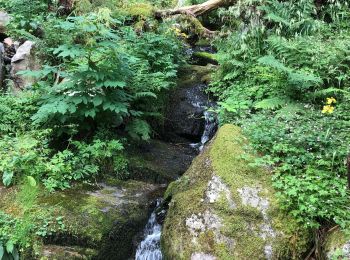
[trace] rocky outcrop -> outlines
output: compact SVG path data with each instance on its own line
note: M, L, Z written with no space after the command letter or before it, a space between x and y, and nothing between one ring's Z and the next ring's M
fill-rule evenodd
M51 214L54 219L59 218L63 221L65 228L47 235L43 240L43 247L35 253L40 255L39 259L116 259L125 260L132 256L139 233L145 225L149 216L152 202L164 192L164 187L160 185L150 184L138 181L122 181L111 179L106 182L91 186L78 186L69 190L47 194L44 193L40 195L36 208L37 212L42 212L46 209L53 209ZM0 202L0 206L3 211L14 214L13 207L15 200L16 188L6 189L0 187L0 194L3 198Z
M170 185L165 195L167 200L171 199L167 216L163 227L162 246L166 259L294 259L298 259L308 250L310 238L308 231L303 229L293 218L284 214L280 209L274 197L274 191L270 182L271 176L265 169L253 167L250 163L255 159L248 151L248 143L238 127L231 125L225 125L219 131L208 147L196 158L189 169L182 178Z
M20 91L31 85L35 82L35 78L28 76L18 74L19 72L29 70L38 70L40 67L39 63L35 55L34 46L35 48L35 43L31 41L27 41L18 47L16 54L12 57L11 62L11 78L13 81L14 88L14 92Z
M344 232L343 232L338 229L334 230L328 234L325 240L325 253L326 259L332 260L335 259L341 259L343 260L350 259L350 235L346 236Z

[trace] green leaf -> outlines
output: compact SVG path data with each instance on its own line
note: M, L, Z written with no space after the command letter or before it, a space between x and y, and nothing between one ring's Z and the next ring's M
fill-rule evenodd
M96 107L102 104L104 99L102 96L96 96L92 99L94 100L92 101L95 107Z
M4 248L2 243L0 241L0 259L2 259L4 255L5 251L4 253Z
M14 173L12 172L5 171L3 174L3 184L6 186L10 186L12 182L12 179L14 175Z
M31 176L27 176L28 184L29 182L30 186L35 187L37 184L35 179Z
M12 253L14 250L14 245L12 241L8 241L6 244L6 250L9 254L13 254Z

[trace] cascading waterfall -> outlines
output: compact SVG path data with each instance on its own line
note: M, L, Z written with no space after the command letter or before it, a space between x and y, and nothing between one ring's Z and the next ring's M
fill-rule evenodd
M160 205L161 201L162 200L157 200L157 205L153 212L152 213L144 230L144 239L139 245L136 252L136 256L135 259L138 260L162 260L163 258L161 251L160 245L161 231L162 226L157 222L156 215L156 210L159 205Z
M218 122L216 112L206 111L204 112L205 126L204 131L202 135L201 140L199 143L195 143L191 144L191 147L198 149L200 151L202 151L206 143L211 140L211 139L214 135L216 131L218 126Z
M217 129L218 123L217 116L215 112L207 111L204 112L205 123L205 127L201 140L199 149L201 152L204 146L214 135Z

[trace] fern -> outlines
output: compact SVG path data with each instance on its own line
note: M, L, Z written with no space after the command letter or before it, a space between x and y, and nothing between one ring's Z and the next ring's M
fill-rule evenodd
M273 98L268 98L260 101L255 104L255 108L262 109L276 109L286 105L292 101L289 98L285 97L286 98L280 97L271 97Z

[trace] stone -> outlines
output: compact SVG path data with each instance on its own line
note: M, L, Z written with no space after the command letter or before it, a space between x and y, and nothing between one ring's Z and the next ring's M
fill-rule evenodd
M164 198L170 202L168 212L163 226L162 241L162 248L166 259L299 259L310 250L312 235L308 230L303 228L293 217L286 214L279 206L276 200L271 182L271 174L264 168L259 168L249 163L254 160L254 156L248 153L246 147L249 143L238 127L231 125L225 125L219 129L215 137L194 161L186 173L178 180L170 184Z
M40 69L40 65L37 58L36 58L34 49L35 43L31 41L27 41L18 47L15 55L11 58L11 77L13 81L14 85L14 92L18 92L23 90L27 87L35 83L35 78L17 74L22 71L31 70L35 71Z
M126 149L130 163L129 166L130 178L132 178L149 182L167 184L177 179L187 170L196 154L194 150L190 147L189 143L181 144L166 142L159 140L150 140L151 142L140 145L132 145Z
M4 85L5 73L5 61L4 63L5 50L4 46L1 42L0 44L0 90L3 89L3 88L5 84Z
M212 66L197 66L193 65L181 69L177 87L170 91L167 110L165 117L166 118L165 125L165 134L173 133L178 136L185 137L192 140L199 140L204 131L205 124L204 113L207 107L214 105L210 101L209 97L204 92L207 86L202 79L212 71Z
M194 253L193 255L192 253L191 260L216 260L217 258L211 255L202 253Z
M350 259L350 239L349 235L347 235L338 228L328 233L325 239L325 255L327 260L340 259Z
M133 180L125 181L110 179L103 183L98 183L95 185L79 185L68 190L64 191L59 191L49 194L40 194L36 209L40 212L46 209L54 209L51 214L54 219L60 217L64 221L65 229L56 231L44 238L42 242L45 245L39 253L38 259L91 259L93 255L96 259L129 259L132 255L135 248L134 242L146 224L150 213L150 208L151 202L160 197L164 190L161 185L151 184ZM15 188L10 189L6 189L0 186L0 194L2 198L0 202L0 207L4 211L14 215L13 206L15 203Z
M0 33L5 33L6 29L6 25L9 23L10 19L10 15L7 13L3 11L0 11Z
M76 259L87 260L96 257L97 251L92 249L74 246L68 246L48 245L44 245L42 249L42 255L41 260L48 260L52 259L57 260Z
M8 37L6 38L5 38L3 42L5 46L9 46L8 47L13 45L14 43L12 39L13 38Z

